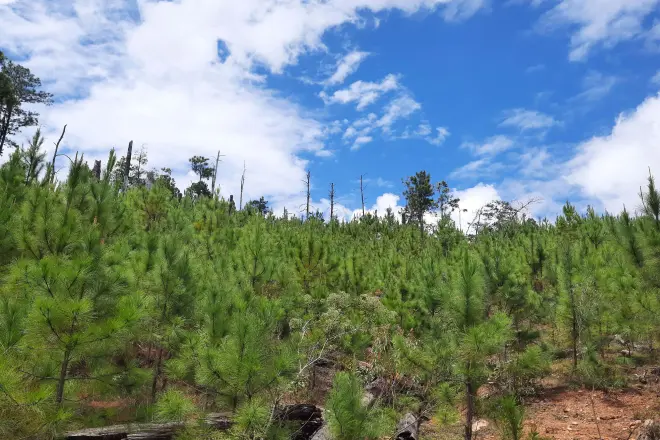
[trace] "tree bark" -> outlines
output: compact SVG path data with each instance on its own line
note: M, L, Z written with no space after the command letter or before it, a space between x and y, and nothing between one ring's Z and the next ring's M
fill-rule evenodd
M55 164L58 151L61 142L64 136L66 131L67 125L65 124L61 133L60 137L55 145L55 149L53 155L51 163L51 173L50 177L51 179L51 183L54 179L55 173Z
M124 166L124 176L123 189L124 193L126 191L128 187L130 169L130 165L132 154L133 142L132 140L129 142L127 154Z
M577 367L577 341L578 337L577 318L577 314L575 301L573 288L571 285L570 292L571 298L572 320L572 348L573 364L573 368L576 369Z
M56 392L56 404L61 405L63 401L64 389L67 376L68 368L70 360L71 352L67 347L64 353L57 385Z
M466 411L465 434L465 440L471 440L473 435L472 428L473 421L474 415L474 392L472 384L470 378L466 382L466 394L467 406Z
M0 156L2 155L4 146L9 129L9 125L11 121L11 116L13 112L13 106L8 105L5 113L5 117L3 121L2 120L2 125L0 129Z
M151 393L151 402L154 403L156 398L158 380L161 374L162 364L162 359L163 351L162 347L159 347L158 352L158 356L156 364L154 368L154 373L152 382Z

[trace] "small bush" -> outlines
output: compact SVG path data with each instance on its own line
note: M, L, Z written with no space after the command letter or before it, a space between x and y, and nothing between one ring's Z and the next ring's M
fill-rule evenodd
M196 408L194 404L182 391L171 389L166 391L160 396L155 405L154 414L156 419L160 421L173 422L179 422L184 421L196 413Z

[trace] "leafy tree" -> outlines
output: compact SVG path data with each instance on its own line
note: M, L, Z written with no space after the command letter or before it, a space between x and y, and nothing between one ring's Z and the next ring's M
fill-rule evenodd
M209 164L210 159L200 156L193 156L189 161L191 169L199 178L199 183L203 180L211 178L213 174L213 168Z
M268 201L265 200L263 196L258 200L252 200L248 202L245 206L248 211L253 211L265 216L270 211L268 205Z
M198 181L191 184L185 191L186 196L190 197L194 199L199 199L203 197L211 197L211 193L206 182L202 181Z
M0 55L0 156L9 137L15 135L21 128L38 125L38 114L34 111L23 108L23 104L52 104L52 94L39 90L42 82L26 68L7 59L4 55ZM17 145L10 141L10 145Z
M443 180L437 184L438 205L440 212L441 217L445 217L450 215L454 210L458 209L460 200L459 198L454 196L451 191L446 181Z
M422 233L424 229L424 215L438 206L438 202L434 199L435 195L435 189L431 182L431 176L425 171L419 171L413 176L409 177L403 181L406 188L403 194L406 201L406 205L404 209L404 214L409 221L416 223Z

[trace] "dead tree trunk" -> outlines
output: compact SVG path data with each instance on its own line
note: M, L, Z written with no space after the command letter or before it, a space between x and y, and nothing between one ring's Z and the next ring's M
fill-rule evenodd
M242 210L243 194L244 190L245 178L246 169L245 162L244 163L244 167L241 179L240 192L239 206L239 210Z
M53 182L55 174L55 165L56 159L58 152L59 146L64 136L66 131L67 125L65 124L64 126L60 137L55 145L55 148L50 166L50 170L49 178L51 183Z
M127 192L126 191L128 187L130 168L131 157L132 157L133 142L132 140L129 142L127 154L124 166L124 171L123 192Z
M310 219L309 218L310 210L310 179L311 175L310 171L307 171L305 183L306 185L306 220Z
M214 196L215 194L215 188L217 180L217 177L218 165L220 161L220 157L222 157L225 155L221 155L219 150L216 157L216 161L212 180L212 185L211 192Z
M417 440L418 436L419 427L422 421L409 412L397 423L397 429L395 437L396 440Z
M362 213L362 217L366 216L365 215L365 207L364 194L363 175L361 175L360 178L360 189L361 197Z
M99 160L95 160L94 168L93 168L92 172L96 180L100 180L101 174L101 161Z
M329 195L330 199L330 222L332 222L334 218L334 206L335 194L334 183L331 183L331 187Z

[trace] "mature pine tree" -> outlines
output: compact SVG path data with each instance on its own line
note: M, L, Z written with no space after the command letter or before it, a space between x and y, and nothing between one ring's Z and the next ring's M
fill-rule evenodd
M436 193L435 188L431 182L431 175L425 171L419 171L413 176L408 177L403 182L406 188L403 194L406 201L406 205L404 209L405 216L412 222L416 223L423 235L424 229L424 215L438 206L438 202L434 198Z

